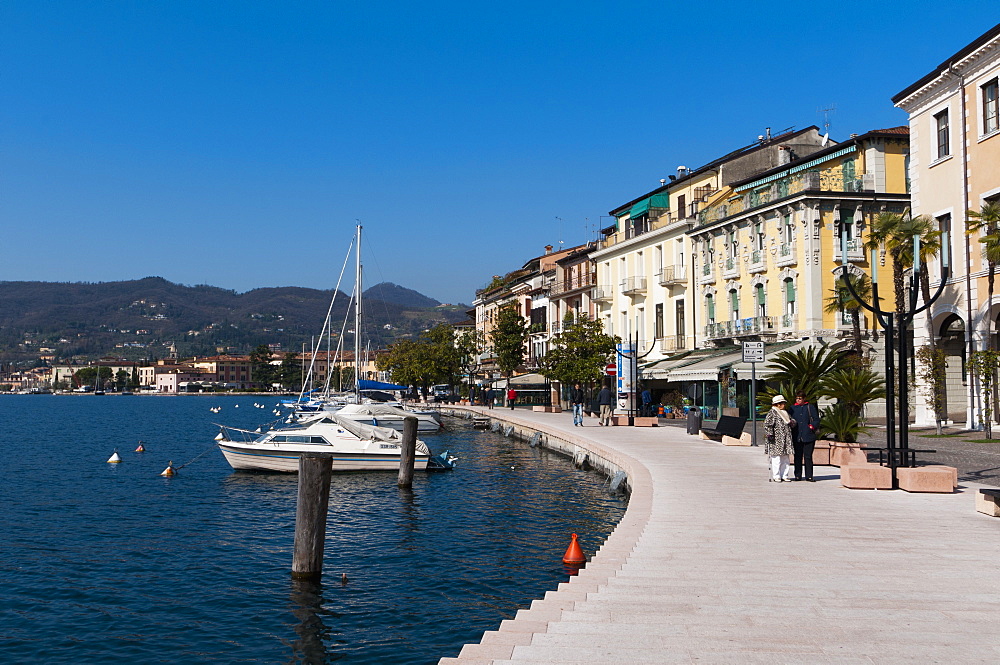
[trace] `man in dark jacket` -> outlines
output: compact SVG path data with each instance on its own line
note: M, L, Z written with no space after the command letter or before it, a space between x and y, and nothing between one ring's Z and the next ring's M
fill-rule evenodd
M805 481L814 482L813 471L813 455L820 418L816 405L808 402L803 392L798 392L794 403L789 409L791 417L795 423L793 430L794 462L794 477L797 481L803 479L803 461L805 468Z
M606 383L598 394L598 403L600 407L600 417L599 424L602 426L610 426L613 413L613 394L609 387Z
M583 410L585 399L585 394L579 383L575 383L570 395L570 400L573 412L573 422L574 426L583 426Z

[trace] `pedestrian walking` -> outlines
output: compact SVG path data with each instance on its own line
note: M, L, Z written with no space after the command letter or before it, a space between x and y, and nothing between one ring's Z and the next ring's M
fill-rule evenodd
M490 387L485 391L484 398L487 408L491 410L494 408L495 394L493 389Z
M794 478L797 482L803 479L803 466L805 471L804 480L814 483L813 470L813 455L816 439L816 433L819 427L820 418L817 406L807 401L804 393L800 391L796 393L795 403L789 409L791 418L796 424L793 430L794 462Z
M510 387L507 392L507 398L508 404L511 410L515 409L514 408L516 399L518 394L516 390Z
M583 426L583 411L585 399L585 394L579 383L575 383L570 396L570 400L573 412L573 422L574 426Z
M598 404L600 408L600 415L599 424L602 426L610 426L613 413L613 394L606 382L598 396Z
M791 481L789 474L789 457L793 450L792 430L794 426L794 422L789 414L785 409L786 403L784 396L779 394L772 399L772 408L765 418L763 427L766 435L765 453L770 459L770 481L774 482Z

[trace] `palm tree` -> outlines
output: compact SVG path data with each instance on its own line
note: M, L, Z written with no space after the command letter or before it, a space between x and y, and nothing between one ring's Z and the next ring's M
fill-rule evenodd
M866 250L884 250L892 259L895 306L897 312L906 310L906 291L904 281L904 271L913 265L913 242L915 237L919 237L921 244L921 259L926 260L940 252L940 234L935 227L934 221L927 215L912 217L909 210L902 213L883 212L878 214L873 221L868 239L865 243ZM924 295L929 301L929 281L928 290Z
M979 242L983 243L985 256L988 266L988 303L992 304L996 267L1000 260L1000 202L996 201L983 203L980 210L967 210L966 233L970 235L980 232ZM995 350L995 341L990 333L990 348Z
M824 308L824 313L835 314L845 311L851 314L853 330L852 329L854 351L860 355L862 351L861 312L861 303L854 297L855 292L862 301L870 302L872 295L871 282L867 275L862 274L857 276L848 274L847 279L854 291L845 283L843 275L838 276L835 286L831 291L831 295L827 298ZM873 325L873 341L877 341L876 333Z

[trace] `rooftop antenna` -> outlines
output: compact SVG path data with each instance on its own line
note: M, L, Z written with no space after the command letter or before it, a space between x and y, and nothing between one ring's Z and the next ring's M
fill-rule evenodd
M558 235L559 241L558 239L559 250L561 251L564 243L562 230L563 222L562 217L555 216L555 219L559 222L558 229Z
M830 114L836 111L836 104L830 104L824 108L819 108L817 112L824 114L824 132L823 145L825 146L829 141L831 121L830 120Z

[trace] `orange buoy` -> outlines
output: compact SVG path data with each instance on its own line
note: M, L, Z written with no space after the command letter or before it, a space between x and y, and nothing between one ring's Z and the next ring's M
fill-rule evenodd
M586 563L586 558L579 545L577 534L573 533L571 536L571 541L566 551L562 560L564 564L573 565L581 565Z
M140 440L136 449L135 448L135 452L145 452L145 449L143 445L143 442Z
M176 475L176 469L172 465L172 460L168 463L168 467L160 474L160 476L169 477Z

